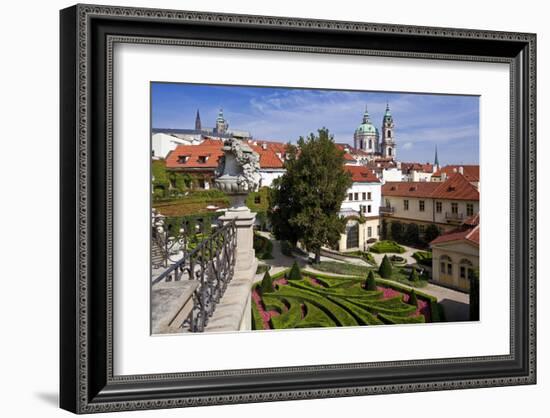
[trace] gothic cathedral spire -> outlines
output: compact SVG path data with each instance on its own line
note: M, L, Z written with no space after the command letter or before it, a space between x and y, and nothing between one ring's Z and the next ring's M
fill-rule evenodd
M201 131L202 129L201 121L200 116L199 109L197 109L195 123L195 130L197 131Z

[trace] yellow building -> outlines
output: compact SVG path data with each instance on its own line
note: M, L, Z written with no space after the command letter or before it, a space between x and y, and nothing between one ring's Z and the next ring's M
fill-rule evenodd
M414 223L418 225L421 233L428 224L435 224L444 232L450 231L460 225L468 218L479 212L479 190L467 180L462 174L457 172L450 175L445 182L386 182L382 187L382 205L380 209L380 215L388 222L397 221L403 223Z
M432 250L432 280L436 283L448 287L454 288L462 291L469 292L470 281L469 280L473 271L479 269L479 244L480 240L479 231L479 214L468 219L458 228L442 235L437 238L430 243Z

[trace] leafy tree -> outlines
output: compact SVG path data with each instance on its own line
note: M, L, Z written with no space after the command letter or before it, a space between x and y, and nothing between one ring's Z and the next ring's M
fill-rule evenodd
M479 272L476 270L471 272L469 279L470 279L469 312L469 316L471 321L478 321L479 319Z
M393 240L397 242L402 242L403 238L403 227L402 223L397 221L392 221L391 224L390 231L392 240Z
M415 290L414 289L410 291L409 298L407 303L411 305L416 306L418 305L418 302Z
M377 289L377 287L373 271L369 271L368 276L365 283L365 289L368 291L376 291Z
M289 273L288 279L291 280L301 280L302 278L302 276L300 268L296 261L294 261L294 262Z
M349 188L352 183L350 174L344 170L344 152L337 147L327 128L318 130L318 136L311 134L306 138L300 136L297 146L287 145L287 159L285 163L286 174L274 181L270 196L272 209L269 214L275 236L281 240L287 240L294 244L299 241L303 243L307 250L315 253L315 263L320 262L320 251L323 246L332 247L338 243L345 227L345 221L339 217L338 212Z
M429 224L426 228L424 234L424 240L427 244L428 243L432 241L440 235L441 233L440 229L434 224Z
M387 255L384 255L383 259L380 265L379 270L378 272L381 277L386 278L391 278L392 274L392 266L390 261Z
M273 282L273 281L268 271L266 271L263 278L260 286L261 294L264 294L269 293L274 291Z
M409 281L415 282L419 280L419 277L417 271L415 267L413 267L409 276Z
M414 245L418 243L419 241L419 228L417 224L413 223L410 223L406 225L403 235L403 242L407 244Z

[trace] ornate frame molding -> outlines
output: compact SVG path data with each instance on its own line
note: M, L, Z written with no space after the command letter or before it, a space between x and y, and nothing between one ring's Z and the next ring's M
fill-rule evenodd
M71 158L61 169L62 242L61 313L61 406L74 412L85 413L344 396L528 384L535 383L536 332L535 315L535 246L536 208L535 204L536 38L534 34L348 22L119 7L78 5L61 12L62 55L61 64L62 159ZM113 376L112 318L113 312L112 190L113 90L113 47L118 42L322 53L509 63L511 70L511 139L511 236L522 240L511 239L511 271L515 276L511 283L511 353L507 356L310 366L299 367L129 376ZM303 45L281 42L218 40L187 36L152 36L102 32L101 25L106 22L116 29L116 22L131 22L142 27L159 22L199 28L214 25L221 31L231 27L246 33L262 28L297 30L312 37L328 32L352 39L354 35L384 37L404 36L433 41L443 49L446 43L458 40L468 41L469 45L499 43L507 45L509 52L494 56L477 51L456 53L363 48L340 46ZM265 380L282 375L326 373L332 371L350 375L349 385L285 390L269 389L206 395L177 388L181 381L190 378L260 376ZM395 370L408 366L434 367L444 371L442 377L428 382L410 381L394 384L370 382L360 385L351 371ZM521 363L521 373L509 373L507 377L466 377L451 373L461 367L502 363ZM93 281L97 252L103 248L105 256L100 264L105 276L103 284ZM99 238L91 232L90 223L97 224L97 207L107 209L98 222L105 227ZM104 112L104 133L94 125L98 107ZM95 74L104 69L104 92L94 86ZM93 145L92 138L103 138L103 145ZM104 62L96 52L97 45L105 53ZM102 336L97 343L94 338L98 333ZM522 294L521 279L527 292ZM104 189L95 184L104 181ZM93 371L99 365L101 372Z

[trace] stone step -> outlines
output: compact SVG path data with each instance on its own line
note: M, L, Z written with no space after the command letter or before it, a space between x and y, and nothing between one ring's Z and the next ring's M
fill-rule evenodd
M183 332L181 325L193 308L193 302L192 297L193 293L198 286L200 282L189 280L179 280L181 281L161 282L152 286L151 308L152 324L152 334L180 333Z

